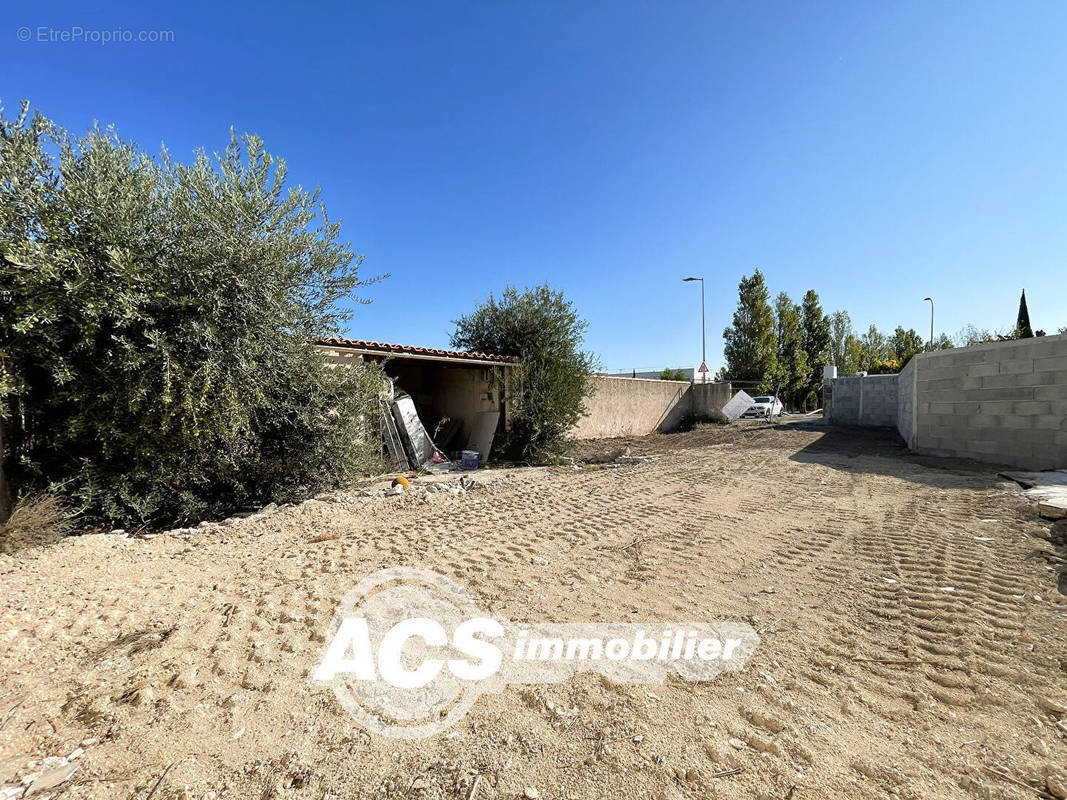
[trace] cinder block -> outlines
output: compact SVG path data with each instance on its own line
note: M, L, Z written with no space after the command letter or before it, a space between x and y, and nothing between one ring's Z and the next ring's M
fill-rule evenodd
M935 415L950 415L954 413L954 403L950 402L930 402L928 408L928 413Z
M923 394L924 399L930 402L952 402L960 398L963 394L962 390L937 389L925 391Z
M953 436L958 435L958 430L971 428L970 421L970 417L961 415L943 414L932 415L928 417L930 428L951 431L947 435Z
M961 417L961 419L967 419L969 428L973 429L994 428L1004 427L1003 421L1006 417L998 415L992 415L980 414L965 418Z
M923 438L923 443L924 449L944 453L950 449L950 440L929 436Z
M977 377L967 377L960 379L961 386L960 387L961 391L967 391L982 388L984 380L992 380L999 379L1001 376L990 376L989 378Z
M960 393L959 397L973 398L982 402L1000 400L1013 400L1017 401L1030 399L1034 398L1034 386L1012 386L1008 388L996 388L982 389L967 393ZM1025 375L998 376L1014 380L1029 377Z
M1036 445L1048 443L1049 439L1049 432L1045 430L1036 429L1032 429L1010 430L1004 429L1001 433L1006 434L1002 441L1026 443Z
M1002 375L1016 375L1020 374L1031 373L1035 371L1034 363L1034 359L1018 359L999 362L999 373Z
M927 354L923 354L917 361L918 372L922 377L929 371L935 369L954 364L967 363L965 359L960 358L961 353L953 353L946 351L937 351Z
M977 413L982 414L987 414L1002 415L1015 413L1015 403L1011 401L993 401L989 402L981 402Z
M1000 417L1001 421L1001 427L1005 429L1019 430L1024 429L1030 429L1035 427L1036 416L1020 415L1013 414Z
M1035 357L1050 357L1063 355L1067 355L1067 340L1050 337L1042 337L1035 340L1032 345Z
M982 405L981 401L975 400L968 400L966 401L959 401L952 403L953 409L953 414L958 415L974 416L978 414Z
M1013 389L1031 387L1040 383L1040 373L1027 372L1029 373L1021 373L1001 374L994 376L985 377L981 379L983 383L982 389L987 389L992 390L1009 388Z
M984 377L1000 374L999 366L996 362L990 363L984 362L971 365L967 368L967 377Z
M994 389L1008 387L1013 387L1017 385L1017 377L1014 375L1003 375L997 374L981 378L981 388Z
M1058 400L1067 399L1067 382L1059 385L1047 385L1034 387L1034 393L1033 398L1036 400ZM1045 375L1051 373L1041 373Z
M1047 460L1044 468L1048 468L1062 466L1067 466L1067 451L1061 446L1053 442L1045 444L1034 445L1032 453L1035 458Z
M1047 357L1041 358L1035 358L1033 362L1035 371L1039 372L1051 370L1067 370L1067 354Z
M1014 403L1013 413L1018 414L1028 415L1051 414L1051 407L1049 401L1022 401Z
M969 379L962 375L958 376L926 381L927 389L933 391L947 390L958 391L962 389L963 382Z
M1043 386L1056 385L1062 385L1067 384L1067 370L1045 370L1034 372L1038 377L1037 385Z
M1033 427L1044 430L1051 431L1067 430L1067 416L1054 414L1047 415L1037 415L1027 418L1033 420Z

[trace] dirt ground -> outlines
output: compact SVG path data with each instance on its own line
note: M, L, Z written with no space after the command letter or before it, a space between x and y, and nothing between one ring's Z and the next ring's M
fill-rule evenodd
M1064 565L1063 531L1039 519L1017 490L986 465L911 457L888 433L757 426L699 429L692 433L580 445L579 458L628 447L630 458L614 465L482 471L475 489L388 496L350 492L224 525L141 538L102 533L0 556L0 783L0 798L14 797L41 770L74 774L39 797L86 798L570 798L1026 798L1054 796L1067 771L1067 597L1058 585ZM465 585L480 607L521 622L722 620L749 622L762 642L745 669L702 684L671 680L651 691L586 674L560 685L521 687L482 697L457 728L433 738L408 742L369 736L344 711L330 690L308 685L336 604L353 584L378 569L400 565L429 567Z

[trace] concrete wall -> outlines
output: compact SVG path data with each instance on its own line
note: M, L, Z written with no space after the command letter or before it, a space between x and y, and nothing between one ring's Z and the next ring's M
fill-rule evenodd
M915 388L915 375L919 359L912 358L898 376L897 387L897 404L896 427L901 436L909 447L913 446L915 438L915 427L916 421L914 392Z
M837 378L833 381L832 400L829 404L829 418L833 424L895 427L897 423L897 374L887 375L847 376Z
M687 414L707 415L713 409L718 411L732 396L730 383L691 385L687 382L621 377L589 376L595 393L587 401L588 412L579 422L572 434L575 438L582 439L637 435L673 430Z
M1067 468L1067 334L981 345L918 355L912 390L916 409L914 433L910 445L919 452L966 457L1034 469Z
M895 380L892 390L885 383L872 401L871 382L879 376L836 378L827 388L833 400L828 419L837 424L881 425L894 424L910 448L921 453L962 457L1032 469L1067 468L1067 334L993 343L916 355ZM893 401L891 422L885 421L891 396Z
M720 382L716 383L694 383L690 389L691 405L690 412L698 417L706 417L715 412L719 412L729 402L733 395L732 383L728 382Z

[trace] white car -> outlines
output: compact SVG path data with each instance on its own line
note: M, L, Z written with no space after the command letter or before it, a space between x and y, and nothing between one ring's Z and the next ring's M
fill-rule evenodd
M783 411L783 406L780 400L775 396L760 396L755 398L751 407L742 414L742 418L766 418L768 419L780 416Z

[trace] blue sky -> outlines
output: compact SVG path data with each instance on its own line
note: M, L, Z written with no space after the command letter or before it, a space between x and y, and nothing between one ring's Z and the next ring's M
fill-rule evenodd
M1020 288L1026 288L1034 328L1067 327L1067 56L1067 4L1059 2L677 3L435 2L423 3L252 4L6 3L0 14L0 99L12 111L21 97L75 132L99 119L154 153L164 143L176 157L224 147L230 126L257 133L289 163L293 181L322 187L324 199L371 273L392 274L365 294L373 303L356 311L351 336L431 346L446 345L451 320L503 285L548 282L573 300L590 323L587 343L608 369L693 365L700 359L699 291L680 279L692 273L707 278L708 362L716 369L740 276L760 266L774 291L818 290L827 310L847 308L857 326L929 328L927 294L937 300L937 329L953 333L967 323L997 329L1013 325ZM174 42L97 44L37 41L39 28L171 30Z

